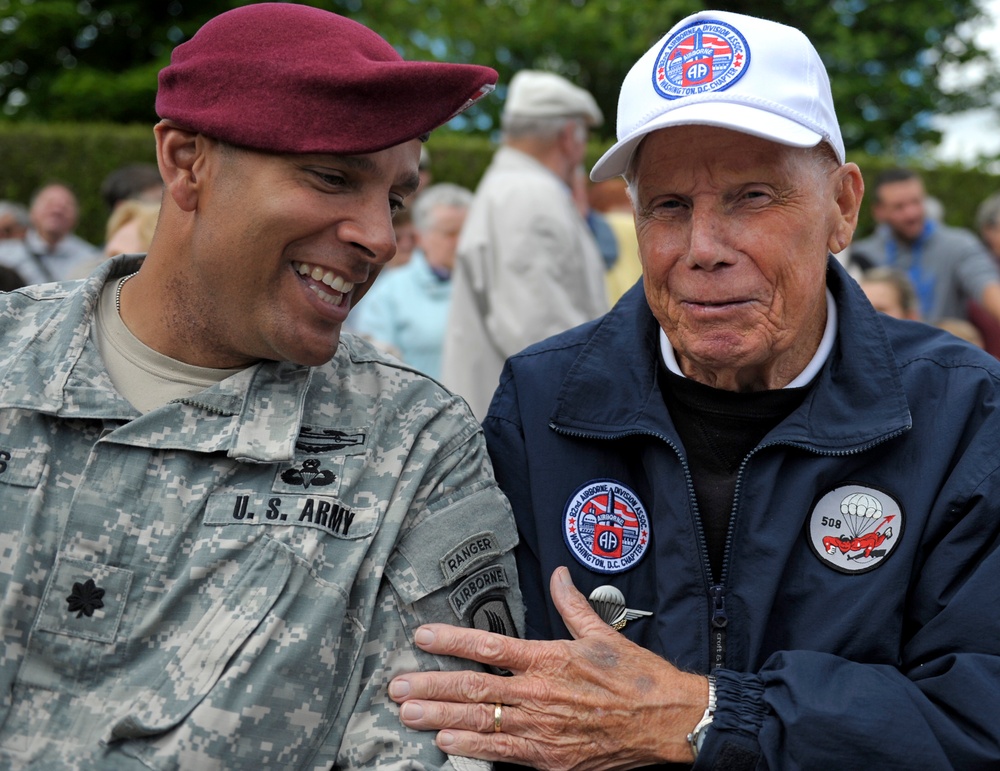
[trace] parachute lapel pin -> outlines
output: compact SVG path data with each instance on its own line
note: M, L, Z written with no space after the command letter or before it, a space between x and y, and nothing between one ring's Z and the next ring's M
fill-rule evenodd
M610 585L603 585L593 590L588 599L591 606L602 619L617 631L621 631L627 622L652 615L651 612L626 608L624 594L617 588Z

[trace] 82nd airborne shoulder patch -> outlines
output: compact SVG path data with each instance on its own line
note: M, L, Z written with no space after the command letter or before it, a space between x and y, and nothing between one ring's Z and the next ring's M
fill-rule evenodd
M825 563L837 571L850 574L866 572L875 568L888 558L899 542L903 534L904 517L900 504L892 495L874 488L855 484L838 486L824 494L814 506L809 518L807 538L815 554Z
M563 518L563 535L568 548L575 558L586 567L596 572L607 574L623 572L635 566L643 557L649 546L649 522L645 508L634 491L617 481L609 479L599 479L588 482L571 495L565 507Z

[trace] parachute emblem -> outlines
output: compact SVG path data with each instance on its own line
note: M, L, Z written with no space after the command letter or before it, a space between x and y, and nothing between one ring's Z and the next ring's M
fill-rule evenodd
M828 492L819 499L810 516L808 538L814 551L820 559L838 571L848 573L862 573L877 567L894 550L902 535L903 517L900 505L894 497L883 491L858 485L844 485Z

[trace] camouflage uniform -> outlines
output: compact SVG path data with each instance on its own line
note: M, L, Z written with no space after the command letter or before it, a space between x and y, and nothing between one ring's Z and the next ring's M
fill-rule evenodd
M89 332L103 282L136 270L136 258L120 258L101 267L86 283L27 287L0 299L0 767L205 769L371 767L429 768L447 765L448 758L433 746L434 734L405 730L386 692L388 681L401 671L463 667L463 662L432 657L411 645L418 624L435 620L509 631L522 612L510 550L517 539L508 505L495 485L480 431L464 403L421 375L388 361L357 339L346 335L334 359L319 369L265 361L195 395L141 415L113 389Z

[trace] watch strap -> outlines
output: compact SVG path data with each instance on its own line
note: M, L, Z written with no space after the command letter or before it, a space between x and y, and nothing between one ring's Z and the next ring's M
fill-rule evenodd
M691 732L687 735L687 739L695 760L697 759L704 741L708 728L713 722L717 704L717 700L716 679L714 675L707 676L708 684L708 704L702 717Z

